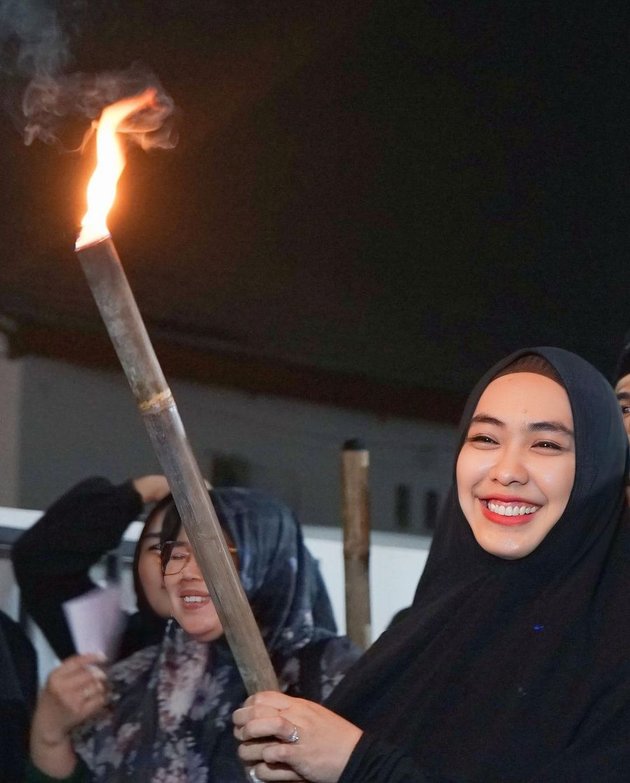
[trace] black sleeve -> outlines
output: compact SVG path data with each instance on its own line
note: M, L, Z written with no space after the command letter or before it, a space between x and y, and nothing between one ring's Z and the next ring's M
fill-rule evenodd
M10 655L10 664L3 660L0 676L13 676L19 688L24 705L29 716L33 713L38 693L38 666L37 655L32 643L20 626L0 609L0 632L6 646L5 651ZM0 699L5 696L4 688L0 684ZM0 652L0 661L3 657Z
M29 717L23 704L4 702L0 701L0 724L2 728L0 732L0 781L22 781L28 753L28 737Z
M392 746L368 734L364 734L355 748L340 778L338 783L437 783L433 779L420 772L411 758Z
M51 777L35 767L30 758L27 765L23 783L89 783L92 777L88 769L80 758L78 760L75 769L70 776L63 778L56 778Z
M90 478L78 484L56 501L35 524L20 537L13 546L12 558L15 574L25 609L39 626L59 658L74 654L75 650L62 608L63 603L96 587L88 575L89 570L106 552L117 547L127 526L138 517L143 507L142 499L130 480L120 485L114 485L104 478Z
M22 781L25 761L28 755L30 721L37 693L38 682L37 673L37 660L35 650L19 625L0 610L0 781Z

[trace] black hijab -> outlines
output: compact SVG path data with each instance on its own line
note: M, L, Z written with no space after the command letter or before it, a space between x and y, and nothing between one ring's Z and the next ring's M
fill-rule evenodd
M573 354L556 348L537 348L512 354L484 376L469 398L462 421L460 446L479 399L487 384L520 356L532 354L544 357L558 373L570 399L574 423L576 462L574 485L564 514L534 552L519 560L503 560L484 551L475 540L459 504L454 480L411 611L402 621L383 635L346 677L329 701L329 706L381 740L405 751L429 780L473 783L536 783L627 780L630 768L630 533L624 509L624 480L629 449L615 396L607 381L591 365Z

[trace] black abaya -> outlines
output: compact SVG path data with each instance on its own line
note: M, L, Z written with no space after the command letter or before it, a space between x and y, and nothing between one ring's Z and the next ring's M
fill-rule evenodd
M615 396L605 379L585 361L561 349L542 348L513 354L490 371L471 394L462 422L462 440L481 394L492 379L519 356L531 353L545 357L558 373L569 395L574 423L576 458L575 482L565 512L539 546L527 557L510 561L488 554L476 543L453 488L440 522L412 609L402 621L387 631L348 674L326 705L366 730L339 783L427 783L569 783L618 782L630 780L630 529L624 509L624 483L628 459L628 444Z

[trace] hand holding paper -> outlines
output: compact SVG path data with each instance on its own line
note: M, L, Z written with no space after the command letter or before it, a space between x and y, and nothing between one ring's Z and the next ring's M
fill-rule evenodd
M121 592L118 585L95 589L63 604L65 614L77 652L81 654L99 652L104 653L108 661L116 660L127 617L125 612L121 609Z

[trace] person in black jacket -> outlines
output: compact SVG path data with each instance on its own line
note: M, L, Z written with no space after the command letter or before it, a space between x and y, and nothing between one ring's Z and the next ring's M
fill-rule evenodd
M29 726L37 695L38 679L36 654L32 644L19 625L0 610L0 780L9 783L22 781L26 760L28 756L28 742Z
M63 610L63 603L97 588L88 571L104 555L118 546L126 529L133 521L138 519L146 507L155 504L146 521L136 548L133 571L139 611L129 616L118 656L125 657L140 648L160 641L171 607L162 585L159 552L160 526L156 528L157 511L170 492L165 476L147 475L116 485L104 478L94 477L82 481L59 498L30 529L24 532L13 546L12 555L13 567L25 609L41 629L57 656L61 659L77 653Z

